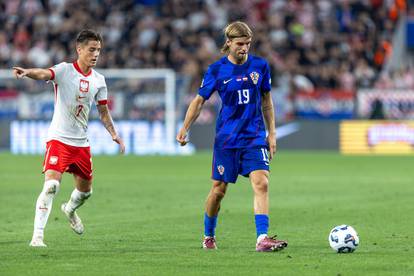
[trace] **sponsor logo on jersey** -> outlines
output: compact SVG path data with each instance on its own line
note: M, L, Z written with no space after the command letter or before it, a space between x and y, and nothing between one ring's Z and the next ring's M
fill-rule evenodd
M204 84L204 78L203 78L200 85L200 88L202 88Z
M225 80L224 79L223 84L226 84L232 80L232 78L229 78L231 79Z
M217 168L220 175L223 175L224 174L224 170L225 170L224 166L220 165L218 165Z
M79 89L81 92L86 93L89 91L89 82L90 81L86 80L81 79L79 85Z
M56 156L51 156L49 159L49 164L54 165L56 165L58 160L58 157Z
M258 81L260 75L256 72L252 72L250 73L250 77L255 85L256 83L257 85Z

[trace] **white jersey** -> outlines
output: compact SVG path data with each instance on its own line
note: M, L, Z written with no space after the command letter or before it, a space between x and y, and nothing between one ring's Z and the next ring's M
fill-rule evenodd
M89 114L92 103L103 104L107 104L107 88L104 76L92 69L88 74L84 74L79 67L77 62L71 63L63 62L49 69L52 74L51 80L54 84L55 100L54 112L51 124L48 131L47 141L53 140L57 140L69 145L81 147L89 146L87 135L87 127Z

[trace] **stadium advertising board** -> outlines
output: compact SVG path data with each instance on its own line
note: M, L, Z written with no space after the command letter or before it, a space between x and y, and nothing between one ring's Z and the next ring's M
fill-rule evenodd
M349 119L353 118L354 104L354 92L350 91L326 89L318 89L311 92L299 91L294 98L294 104L296 112L296 116L299 118L314 119Z
M382 104L382 111L384 115L385 119L400 119L409 120L414 119L414 90L410 90L376 89L362 89L358 91L357 99L358 105L357 111L359 117L364 118L369 118L373 111L374 105L375 107L375 102L379 100Z
M166 137L166 126L162 122L134 121L119 121L115 123L120 136L124 139L126 150L126 154L140 155L153 154L158 154L162 155L169 154L191 154L195 150L193 145L189 144L185 147L181 147L174 141L168 141ZM14 154L43 154L45 150L45 143L50 122L44 121L13 121L10 126L10 151ZM101 122L97 121L91 121L88 126L88 135L92 153L95 154L105 154L109 155L118 154L118 145L114 143Z
M342 121L340 125L340 151L344 154L414 154L414 121Z

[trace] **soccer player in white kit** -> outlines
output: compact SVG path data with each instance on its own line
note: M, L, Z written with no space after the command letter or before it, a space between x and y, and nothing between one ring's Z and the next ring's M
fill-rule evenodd
M78 234L84 233L84 227L76 211L92 194L92 163L90 149L87 134L88 117L92 103L95 102L102 122L114 141L120 145L120 152L124 154L125 148L123 141L116 132L107 104L107 89L104 76L92 69L96 65L101 49L102 39L99 33L91 30L83 30L78 35L76 41L77 60L72 63L63 62L48 69L35 68L29 69L18 67L13 67L13 73L17 79L27 77L37 80L53 81L54 86L55 104L53 118L49 128L43 170L45 177L43 189L37 200L36 205L33 236L29 246L45 247L44 238L44 231L52 206L53 199L59 190L61 180L63 172L69 172L74 175L75 187L68 202L62 204L61 209L69 221L72 229Z

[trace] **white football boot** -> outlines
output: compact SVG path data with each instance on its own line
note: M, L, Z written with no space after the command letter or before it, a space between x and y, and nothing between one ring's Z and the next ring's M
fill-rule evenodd
M84 230L84 227L81 220L75 211L71 213L66 211L66 207L67 203L63 203L61 206L61 209L62 211L68 219L71 227L74 232L80 235L83 234Z
M34 236L31 241L29 245L29 246L34 247L46 247L48 246L44 243L43 238L44 237L36 237Z

